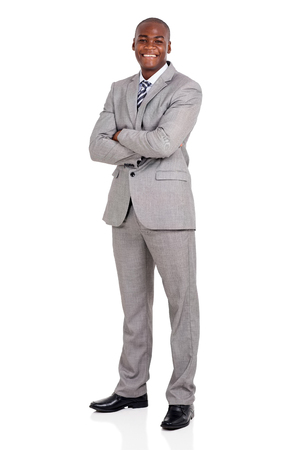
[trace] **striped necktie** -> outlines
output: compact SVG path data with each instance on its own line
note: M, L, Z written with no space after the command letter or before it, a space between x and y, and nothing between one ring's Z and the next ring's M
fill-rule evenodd
M151 87L151 83L145 80L144 80L140 83L139 90L137 100L137 108L138 110L140 106L145 97L146 97L147 93L147 89L150 85Z

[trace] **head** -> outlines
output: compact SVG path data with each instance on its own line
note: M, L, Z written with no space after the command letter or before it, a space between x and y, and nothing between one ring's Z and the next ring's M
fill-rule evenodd
M132 48L135 52L137 60L140 65L144 78L148 79L164 66L167 60L167 54L171 52L170 30L167 24L161 20L156 18L150 18L143 21L137 26L134 39L133 40Z

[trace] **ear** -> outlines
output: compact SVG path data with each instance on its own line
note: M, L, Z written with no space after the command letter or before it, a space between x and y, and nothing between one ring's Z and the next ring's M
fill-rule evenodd
M168 48L167 52L168 54L171 53L171 41L169 41L168 44Z
M135 38L133 39L132 50L135 51Z

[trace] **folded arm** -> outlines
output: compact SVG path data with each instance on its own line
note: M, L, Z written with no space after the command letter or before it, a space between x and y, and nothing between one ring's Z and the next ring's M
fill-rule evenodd
M116 125L112 99L113 91L113 84L111 90L107 98L106 102L98 120L91 135L89 148L91 159L94 161L117 165L126 163L129 164L135 164L142 156L134 152L134 150L126 148L127 147L112 139L118 130Z
M171 156L181 145L191 132L197 120L200 109L202 98L202 94L200 86L196 83L192 82L185 87L174 92L170 106L162 117L156 129L152 131L139 131L128 129L121 130L117 137L118 142L131 151L135 149L143 156L147 158L165 158Z

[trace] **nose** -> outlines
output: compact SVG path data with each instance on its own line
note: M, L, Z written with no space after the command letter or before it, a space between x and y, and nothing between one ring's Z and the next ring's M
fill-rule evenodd
M145 47L146 48L154 48L155 46L153 42L150 42L146 44Z

